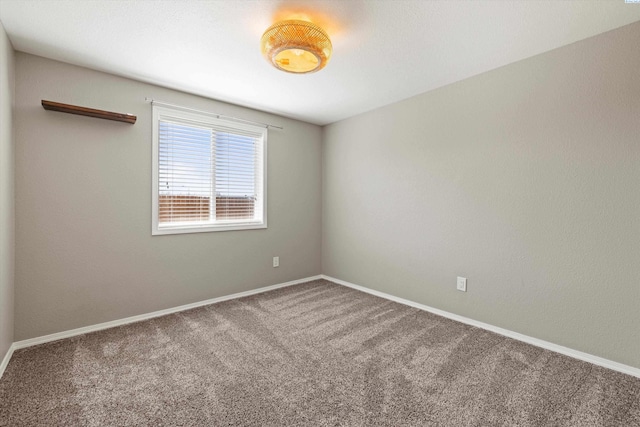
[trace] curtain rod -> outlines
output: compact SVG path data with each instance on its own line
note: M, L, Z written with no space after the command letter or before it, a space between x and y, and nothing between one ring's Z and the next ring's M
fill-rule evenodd
M221 118L241 122L258 125L268 128L273 128L283 130L283 127L275 125L254 121L244 119L236 117L215 113L208 111L196 109L191 108L169 103L156 100L152 98L145 97L145 101L155 104L167 106L189 111L215 116L217 118Z

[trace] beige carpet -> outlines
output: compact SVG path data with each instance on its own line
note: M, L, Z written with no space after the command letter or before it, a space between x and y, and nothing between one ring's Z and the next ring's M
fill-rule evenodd
M282 425L315 426L640 426L640 379L597 367L469 326L324 281L316 281L15 352L0 384L0 426L277 426Z

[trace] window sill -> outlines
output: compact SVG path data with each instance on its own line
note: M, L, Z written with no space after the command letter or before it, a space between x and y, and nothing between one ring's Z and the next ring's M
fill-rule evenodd
M152 236L160 235L181 234L185 234L209 232L234 231L260 229L267 229L267 223L248 223L244 224L240 223L235 223L226 225L224 224L201 226L186 225L182 226L160 227L161 228L155 227L152 230Z

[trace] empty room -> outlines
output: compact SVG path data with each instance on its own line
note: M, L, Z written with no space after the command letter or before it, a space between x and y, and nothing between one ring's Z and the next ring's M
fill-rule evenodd
M0 426L640 426L640 0L297 0L0 0Z

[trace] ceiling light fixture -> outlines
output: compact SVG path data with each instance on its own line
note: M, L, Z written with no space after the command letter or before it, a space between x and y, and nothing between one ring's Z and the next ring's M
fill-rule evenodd
M318 26L310 22L299 20L286 20L275 23L264 32L261 41L261 50L266 59L275 67L283 71L300 74L314 72L323 68L328 62L332 53L332 44L326 32Z

